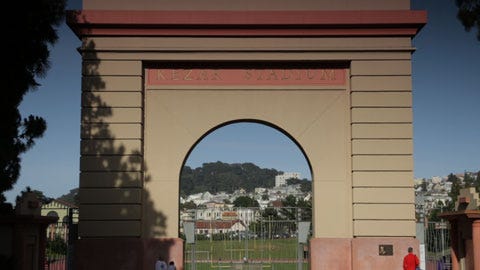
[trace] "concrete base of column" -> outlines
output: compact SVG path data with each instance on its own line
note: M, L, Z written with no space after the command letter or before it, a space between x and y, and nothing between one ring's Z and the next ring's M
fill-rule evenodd
M315 238L310 240L310 269L320 270L321 269L333 269L352 270L351 251L352 250L351 241L353 239L345 238Z
M473 252L473 265L474 263L473 269L480 269L480 220L475 220L472 225L472 240L473 248L472 246Z
M419 240L409 237L378 237L380 238L372 237L368 238L356 238L352 240L352 254L353 270L370 269L401 269L402 267L404 257L408 252L408 247L412 247L415 253L420 259L419 252ZM384 246L387 245L393 248L391 255L380 255L380 245Z
M310 269L314 270L333 269L352 270L375 269L400 269L402 266L403 258L407 253L408 247L412 247L417 257L419 253L419 241L411 237L363 237L361 238L315 238L310 240ZM387 245L392 247L392 254L380 254L379 245Z
M132 238L113 238L111 239L81 239L76 241L75 246L74 264L76 270L85 270L126 269L140 269L149 270L154 269L156 260L160 257L164 259L167 263L173 260L178 270L183 270L183 240L179 238L152 238L148 239Z

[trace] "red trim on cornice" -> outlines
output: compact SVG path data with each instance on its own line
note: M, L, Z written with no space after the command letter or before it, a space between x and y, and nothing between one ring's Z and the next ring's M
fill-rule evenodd
M89 24L100 24L141 25L162 25L166 26L193 25L290 25L344 25L413 24L420 24L425 23L426 15L426 11L399 10L377 11L128 11L88 10L84 10L77 14L78 23Z
M89 30L83 29L76 33L78 33L83 36L370 36L414 36L418 29L406 28L401 28L361 29L277 29L139 29L135 28L129 29L103 29L91 29Z
M372 11L130 11L84 10L82 11L69 11L68 16L68 24L79 36L90 35L175 35L226 35L230 36L257 35L376 35L406 35L413 36L426 22L426 11L400 10Z

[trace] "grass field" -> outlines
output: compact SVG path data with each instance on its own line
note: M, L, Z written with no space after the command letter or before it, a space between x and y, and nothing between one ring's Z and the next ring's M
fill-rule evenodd
M195 243L195 252L196 270L211 269L221 269L225 268L238 269L275 269L279 270L296 269L297 265L297 254L298 244L296 238L286 238L284 239L252 239L246 240L242 239L209 241L211 240L200 240ZM186 245L185 259L186 265L186 269L192 269L191 265L192 257L192 245ZM248 263L244 263L243 258L248 258ZM305 262L304 269L307 269Z
M197 263L195 270L202 270L215 269L222 270L220 269L247 270L297 270L297 263L270 263L266 262L264 263L237 264L233 263ZM193 269L190 263L185 263L185 270L191 270ZM308 269L308 263L302 263L302 269Z

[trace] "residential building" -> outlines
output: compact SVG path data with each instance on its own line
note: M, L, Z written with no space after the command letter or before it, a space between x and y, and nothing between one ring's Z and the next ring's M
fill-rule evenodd
M300 173L296 172L286 172L281 175L277 175L275 178L275 187L285 186L287 184L286 181L288 179L294 178L296 179L300 179L301 176Z

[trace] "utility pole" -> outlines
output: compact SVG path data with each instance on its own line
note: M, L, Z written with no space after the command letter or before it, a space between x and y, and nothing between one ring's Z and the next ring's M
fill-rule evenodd
M298 206L297 208L297 220L296 224L297 234L298 243L297 252L297 270L302 270L303 268L303 245L300 241L299 229L299 225L301 221L301 210Z

